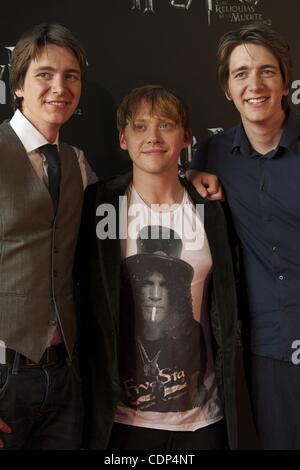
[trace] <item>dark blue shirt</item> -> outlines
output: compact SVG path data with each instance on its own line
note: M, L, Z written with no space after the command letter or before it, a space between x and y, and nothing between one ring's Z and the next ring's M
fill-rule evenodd
M243 257L250 310L251 344L252 351L257 354L282 360L290 361L293 352L292 343L296 340L300 340L300 119L291 113L288 113L278 147L264 155L257 153L252 147L241 124L208 139L200 146L192 161L191 168L216 174L220 179L225 190L227 200L231 210L236 231L242 243Z

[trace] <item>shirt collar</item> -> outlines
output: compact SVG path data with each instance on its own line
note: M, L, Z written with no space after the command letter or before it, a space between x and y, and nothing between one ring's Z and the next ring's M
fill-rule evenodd
M241 122L236 126L236 130L234 136L233 144L231 149L232 153L241 153L242 155L250 157L253 153L257 154L252 147L245 132L242 122Z
M267 154L266 158L273 158L278 155L281 149L293 150L297 142L300 138L300 118L293 113L289 108L286 112L286 116L280 140L277 148ZM245 132L242 122L240 122L236 128L233 144L231 150L233 154L239 151L242 155L250 157L257 157L258 153L252 147Z
M10 121L10 125L21 141L27 153L37 149L41 146L49 143L45 138L28 120L22 113L18 108ZM58 145L58 141L59 135L57 134L55 141L50 143Z

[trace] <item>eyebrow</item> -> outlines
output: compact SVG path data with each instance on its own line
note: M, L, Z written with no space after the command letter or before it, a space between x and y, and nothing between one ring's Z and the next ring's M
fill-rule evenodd
M171 121L176 122L173 118L169 117L162 117L164 116L158 117L154 117L153 115L153 118L159 121L164 121L168 120ZM139 118L135 118L131 121L134 122L144 122L148 121L148 118L146 118L140 117L142 118L137 117Z
M241 66L234 69L232 69L230 73L233 74L242 71L246 71L250 69L250 67L248 66ZM263 69L270 68L275 70L279 70L279 67L273 64L264 64L260 66L259 69Z
M56 69L54 67L48 66L38 66L35 70L35 72L40 72L47 71L56 72ZM64 73L76 73L81 74L80 69L71 68L69 69L64 70Z

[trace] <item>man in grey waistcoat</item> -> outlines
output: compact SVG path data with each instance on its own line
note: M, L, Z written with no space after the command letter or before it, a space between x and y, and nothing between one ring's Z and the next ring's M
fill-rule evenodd
M86 74L86 55L80 44L66 28L58 24L41 24L35 26L21 37L13 52L10 70L10 85L16 111L10 122L3 123L0 127L0 345L0 447L6 449L76 449L80 447L82 424L82 407L80 383L74 358L74 347L76 339L76 323L72 276L74 254L79 226L84 187L95 178L81 151L59 141L59 129L71 116L77 108Z

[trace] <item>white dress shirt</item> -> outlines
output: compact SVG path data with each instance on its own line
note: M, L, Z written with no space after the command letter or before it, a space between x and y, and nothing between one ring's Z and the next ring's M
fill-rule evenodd
M41 158L41 152L38 150L41 146L49 143L45 138L27 119L21 112L20 110L16 110L15 114L10 121L10 125L21 141L27 153L29 159L34 169L39 177L44 180L47 185L47 164L44 157ZM91 168L84 155L83 151L75 147L73 147L77 157L81 173L84 189L89 185L96 182L98 179L96 175ZM57 134L55 141L50 143L57 145L59 151L59 134Z

